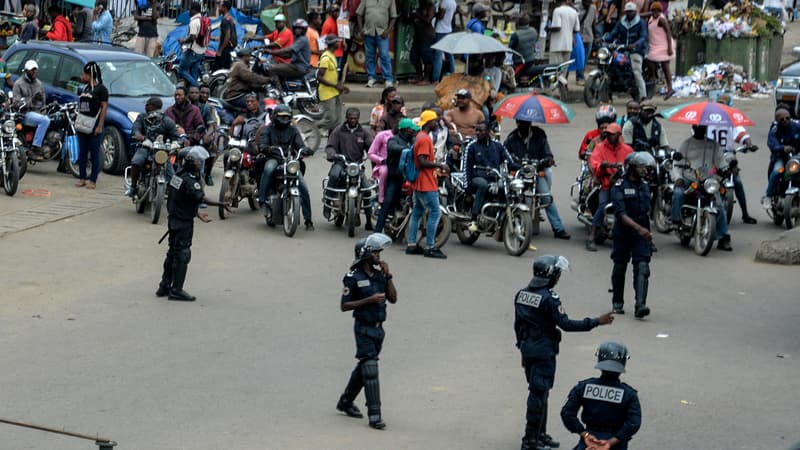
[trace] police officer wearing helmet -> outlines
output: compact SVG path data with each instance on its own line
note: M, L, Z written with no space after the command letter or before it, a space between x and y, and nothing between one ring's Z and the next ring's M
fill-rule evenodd
M391 244L391 238L381 233L374 233L360 240L355 244L355 258L343 280L344 287L341 298L341 311L352 311L355 320L354 329L357 350L355 355L358 362L350 377L347 385L336 406L338 410L351 417L360 418L364 416L353 402L363 387L365 393L369 424L374 429L384 429L385 425L381 418L381 408L378 372L378 358L385 334L382 325L386 318L386 300L393 304L397 302L397 294L388 264L380 259L380 252Z
M612 313L607 313L595 318L585 318L581 320L571 320L565 312L558 295L553 289L559 281L562 271L569 270L569 262L563 256L544 255L535 259L533 266L533 277L529 284L515 295L515 315L514 328L517 340L516 344L521 353L522 364L529 387L527 405L525 434L522 440L522 450L545 449L560 445L546 433L548 394L553 385L561 335L559 328L565 331L589 331L600 325L610 324L613 320Z
M583 450L588 448L624 450L628 448L628 443L641 427L641 408L636 389L619 380L620 374L625 372L625 366L629 356L628 351L624 344L616 342L605 342L599 346L596 355L598 361L594 368L601 370L601 377L585 379L572 388L561 411L562 422L568 430L581 436L575 449ZM578 419L578 412L582 407L581 420Z
M168 300L187 301L193 301L197 298L185 291L183 287L188 268L188 264L191 258L191 246L193 234L193 221L196 216L203 222L210 222L207 213L199 211L199 206L202 202L212 206L224 206L226 210L230 205L217 202L205 197L200 180L205 161L209 154L202 146L194 146L182 149L179 155L183 162L181 169L170 179L167 198L169 247L164 261L162 278L155 296L162 297L168 296Z
M632 260L635 297L635 318L643 318L651 312L646 304L650 272L649 264L652 253L652 235L650 231L650 192L646 178L649 171L655 169L656 161L650 153L643 151L638 151L627 155L625 162L625 176L612 186L610 195L615 217L613 233L613 246L611 257L614 263L612 273L612 306L615 313L624 315L624 290L625 278L628 262Z
M278 165L284 163L284 156L276 147L280 147L286 156L290 157L299 153L304 156L312 155L313 151L306 147L301 134L297 128L291 124L292 118L291 107L282 104L277 106L273 113L271 123L261 126L255 134L255 143L260 155L265 155L266 159L260 179L258 193L258 203L267 216L266 206L266 197L273 180L273 175ZM309 190L303 175L304 168L297 174L301 199L301 207L305 222L306 229L310 231L314 229L311 210Z

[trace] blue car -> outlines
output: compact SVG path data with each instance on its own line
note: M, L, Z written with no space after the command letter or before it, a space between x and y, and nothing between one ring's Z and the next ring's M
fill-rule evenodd
M25 43L14 43L2 56L14 80L21 75L25 61L32 59L38 63L40 79L45 87L47 102L57 101L61 103L77 101L79 90L83 87L80 80L84 65L91 60L100 64L103 82L109 91L109 103L102 146L104 172L120 174L128 164L133 152L131 134L133 122L139 114L143 113L146 99L152 96L161 97L165 107L173 104L175 85L150 58L121 47L107 44L69 42L29 41Z

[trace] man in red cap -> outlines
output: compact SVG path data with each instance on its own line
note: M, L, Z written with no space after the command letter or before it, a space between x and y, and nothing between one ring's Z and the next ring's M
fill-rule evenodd
M613 178L617 171L621 169L626 156L633 151L629 145L625 144L622 138L622 129L617 123L611 123L601 135L602 140L596 145L590 159L591 171L601 184L598 205L595 211L592 223L586 243L586 249L593 252L597 251L595 240L596 229L600 226L603 218L605 205L609 203L610 198L609 194Z

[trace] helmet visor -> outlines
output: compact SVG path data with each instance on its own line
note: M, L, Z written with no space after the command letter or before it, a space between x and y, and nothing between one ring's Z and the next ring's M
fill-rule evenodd
M570 264L568 260L564 257L562 256L558 256L555 263L555 267L559 269L563 272L569 272L570 270Z

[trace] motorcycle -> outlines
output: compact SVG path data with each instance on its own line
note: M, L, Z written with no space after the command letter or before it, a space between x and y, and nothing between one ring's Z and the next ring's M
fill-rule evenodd
M405 181L402 186L401 191L400 205L395 211L387 216L383 231L395 241L401 240L405 240L406 232L413 208L413 190L411 182ZM449 239L452 229L451 221L444 204L440 202L440 209L442 213L437 229L435 242L435 246L439 248L443 247ZM427 212L420 222L420 229L418 234L417 243L420 244L425 241L426 234ZM373 211L376 221L378 214L377 207Z
M310 117L314 120L318 120L322 119L323 115L318 95L318 83L315 72L311 71L301 78L291 79L281 79L281 86L274 86L269 82L266 87L267 96L276 100L280 103L285 104L297 109L303 114ZM268 76L271 62L263 53L258 55L253 68L253 72L264 76Z
M167 55L155 58L153 60L170 79L174 83L172 84L177 84L179 80L178 72L179 62L176 52L172 52Z
M528 249L533 233L533 228L530 208L526 205L523 194L525 184L523 180L511 177L504 164L499 170L481 166L473 167L493 174L496 180L490 183L487 201L482 207L476 223L477 229L471 230L471 213L474 196L467 188L465 172L450 173L451 183L454 190L452 203L448 204L446 209L453 222L453 226L460 242L466 245L472 245L482 233L503 242L506 250L511 256L520 256ZM448 197L446 192L442 197Z
M142 147L148 150L148 156L140 174L137 184L137 194L132 200L135 209L138 214L143 214L149 206L152 224L158 224L163 203L165 198L167 185L167 177L166 164L174 164L177 152L180 148L180 142L164 142L161 135L155 141L147 139L141 143ZM129 175L131 166L127 166L124 172L124 183L126 190L131 187L132 181Z
M0 178L2 178L3 188L7 196L12 196L16 193L20 179L19 152L16 143L16 129L14 120L7 117L5 117L0 128Z
M240 200L247 199L250 209L254 211L258 209L257 200L258 185L259 181L256 175L256 158L251 154L247 152L247 139L228 138L229 128L223 125L220 129L220 134L227 137L227 142L224 152L224 176L220 186L219 201L223 204L229 204L233 208L238 208ZM219 216L222 221L230 217L225 207L219 206Z
M553 160L533 160L523 159L516 174L516 178L522 180L524 184L523 195L524 201L531 212L532 216L532 234L537 236L540 232L540 223L543 219L543 211L553 200L551 193L544 194L540 194L537 189L540 176L545 178L545 170Z
M598 66L586 78L583 95L585 104L592 108L596 107L600 102L607 103L612 100L613 93L630 93L634 100L638 101L641 97L634 78L630 57L624 45L618 45L604 44L597 50Z
M671 205L672 193L674 189L674 182L672 179L671 172L674 162L680 159L674 150L659 149L655 152L655 156L657 163L656 170L653 176L656 181L651 184L651 194L652 198L651 209L651 217L655 229L661 233L668 233L672 230L670 217L671 215Z
M600 192L602 188L601 184L595 181L588 162L590 153L587 152L586 160L582 163L581 171L576 181L571 187L570 194L573 199L571 203L572 209L578 212L577 219L587 227L591 227L596 208L603 208L603 218L600 226L595 233L595 244L600 245L613 237L613 230L615 218L611 201L604 205L599 205ZM611 180L612 184L623 176L622 164L615 163L608 166L617 169Z
M300 222L301 201L300 194L300 182L298 174L304 169L302 161L303 153L293 155L289 152L284 151L282 147L270 147L271 152L278 151L281 155L281 162L276 169L272 186L268 187L266 202L267 210L265 217L268 227L277 224L282 225L284 233L287 237L293 237Z
M123 44L127 43L137 35L138 31L138 26L136 20L135 22L132 17L129 19L127 18L115 20L113 26L113 31L111 37L111 43L114 45L123 46Z
M573 59L562 63L554 64L534 65L520 64L515 67L515 76L517 84L517 92L527 91L534 89L540 92L554 97L557 95L562 101L566 101L568 97L567 79L569 66L575 61Z
M720 189L720 193L725 207L727 223L730 223L733 213L735 202L735 178L738 172L738 161L736 155L738 153L745 153L757 151L758 147L741 146L729 151L725 151L723 157L726 162L724 169L720 169L717 173L723 181Z
M355 233L355 228L360 226L360 210L368 211L377 196L377 183L373 182L367 186L361 187L361 181L365 175L366 159L359 162L348 162L344 155L337 155L345 169L345 187L337 189L327 187L330 181L327 176L322 180L323 195L322 204L331 211L327 221L333 221L337 227L346 224L348 237L353 237Z
M790 154L789 158L781 174L775 193L770 200L770 207L767 211L768 215L772 218L774 223L780 226L782 222L786 229L791 229L800 222L800 151L794 149Z
M713 175L704 175L701 171L695 170L695 180L686 188L684 204L680 207L681 222L676 232L683 246L688 246L694 237L694 252L701 256L706 256L710 251L716 238L716 225L718 218L718 209L721 205L716 204L716 195L721 186L719 180ZM676 167L690 168L688 164L676 164Z

